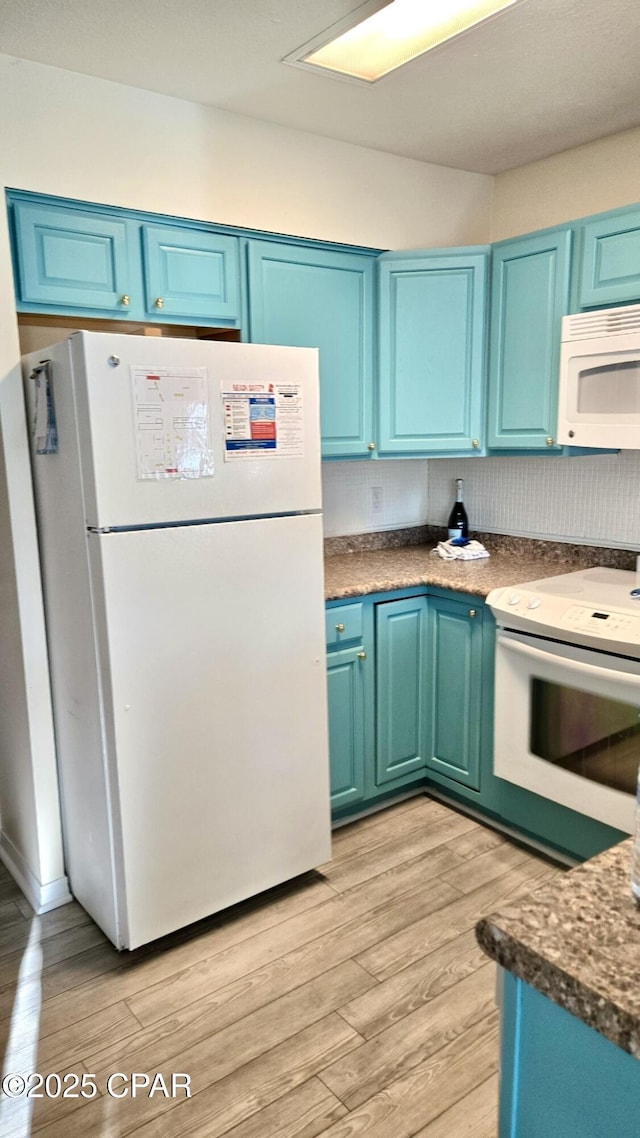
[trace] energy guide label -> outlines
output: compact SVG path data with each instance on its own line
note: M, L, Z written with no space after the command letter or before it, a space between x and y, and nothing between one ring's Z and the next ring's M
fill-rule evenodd
M244 458L287 458L303 456L303 397L301 384L265 382L261 383L222 383L222 391L224 426L224 447L225 461Z
M161 369L132 367L131 372L136 442L137 474L139 479L198 478L214 475L213 456L209 435L209 395L206 368L186 369Z

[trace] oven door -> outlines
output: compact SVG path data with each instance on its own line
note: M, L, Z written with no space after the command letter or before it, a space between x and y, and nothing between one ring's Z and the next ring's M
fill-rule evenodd
M569 808L629 833L633 830L637 774L640 763L640 663L603 652L554 641L522 633L498 629L496 647L494 772L497 776Z

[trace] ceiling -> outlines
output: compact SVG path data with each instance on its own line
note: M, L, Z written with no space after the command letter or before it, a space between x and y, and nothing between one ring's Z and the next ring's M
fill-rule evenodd
M414 61L370 87L313 73L282 63L282 58L358 7L356 0L168 0L0 0L0 49L2 53L150 90L406 157L491 175L640 124L640 4L635 0L524 0L498 17Z

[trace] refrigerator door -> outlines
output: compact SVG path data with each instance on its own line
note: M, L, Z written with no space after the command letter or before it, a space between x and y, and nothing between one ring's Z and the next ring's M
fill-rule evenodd
M317 350L311 349L82 332L69 338L77 430L77 441L87 526L103 529L219 518L242 518L321 509L321 498ZM61 348L60 364L53 352L53 387L65 382L66 352ZM56 407L61 415L70 403L56 398Z
M116 838L121 945L133 948L326 862L331 854L324 651L324 620L321 518L302 516L89 536L105 726L106 759L114 792L113 814L119 831Z

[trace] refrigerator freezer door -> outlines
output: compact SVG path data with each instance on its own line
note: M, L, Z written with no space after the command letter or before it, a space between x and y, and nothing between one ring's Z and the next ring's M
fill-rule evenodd
M108 760L116 772L124 893L119 899L123 943L131 949L326 862L330 855L329 787L325 686L321 517L305 516L89 536L95 593Z
M102 528L189 521L197 519L251 517L321 509L321 497L317 350L311 349L78 332L70 339L80 458L87 526ZM139 375L171 374L202 370L206 379L204 408L210 445L207 475L143 477L141 454L149 453L151 436L162 454L163 437L169 440L168 453L181 432L183 421L177 411L157 408L158 415L141 410ZM278 412L275 450L266 445L274 428L270 403L251 406L251 432L257 437L244 449L232 436L242 434L252 387L266 385L281 391L286 384L299 394L285 404L290 416ZM233 412L222 394L235 383L241 390ZM161 388L155 398L164 398Z

